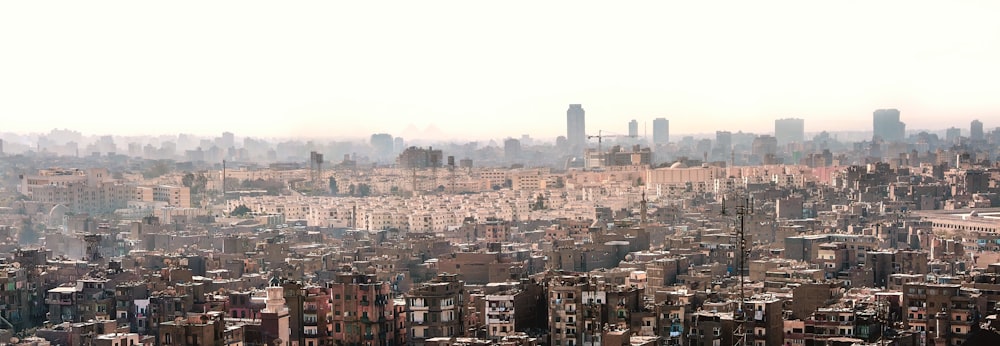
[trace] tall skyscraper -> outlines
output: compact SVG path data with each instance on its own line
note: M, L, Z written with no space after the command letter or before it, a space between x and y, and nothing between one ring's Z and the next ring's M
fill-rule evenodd
M392 161L393 157L394 137L385 133L371 135L370 144L373 150L373 159L377 162L381 162L383 163Z
M716 131L715 148L726 154L732 149L732 133L728 131Z
M953 144L958 143L961 136L961 131L960 129L955 127L951 127L946 130L946 141Z
M662 118L656 118L653 122L653 145L664 145L669 143L669 120Z
M774 129L775 137L779 146L783 146L789 143L800 143L804 142L804 120L796 118L788 118L784 119L775 119Z
M521 154L521 142L517 139L512 138L508 138L504 140L504 148L505 160L509 163L513 163L517 162L520 158Z
M637 121L634 119L628 123L628 136L634 138L638 137L638 125Z
M585 112L581 104L570 104L567 113L567 140L569 148L574 155L578 153L582 155L582 151L587 147L586 142L587 141L585 128Z
M985 139L984 135L983 124L980 120L972 120L970 127L970 140L975 141L979 141Z
M873 117L873 135L887 142L902 141L905 137L905 123L900 121L900 112L896 109L879 109L874 112Z

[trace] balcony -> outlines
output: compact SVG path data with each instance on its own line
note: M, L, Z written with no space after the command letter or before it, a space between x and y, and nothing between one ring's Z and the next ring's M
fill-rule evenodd
M47 299L46 298L45 303L49 305L73 305L73 303L72 299Z

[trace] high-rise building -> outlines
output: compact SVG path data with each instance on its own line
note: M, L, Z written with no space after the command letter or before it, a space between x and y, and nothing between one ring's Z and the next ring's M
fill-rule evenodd
M585 112L581 104L570 104L567 113L567 139L569 148L573 154L580 153L586 148L586 140L587 142L585 127Z
M947 142L953 144L958 142L961 136L961 131L960 129L955 127L951 127L946 130L946 135L945 137Z
M669 120L662 118L656 118L653 122L653 145L664 145L669 143Z
M719 150L724 153L728 153L732 148L732 133L728 131L716 131L715 148Z
M970 140L975 141L980 141L986 138L984 136L983 124L980 120L972 120L970 127Z
M775 136L777 140L777 145L782 146L791 143L800 143L804 142L804 120L796 118L788 118L784 119L775 119L774 130Z
M638 125L637 121L634 119L628 123L628 136L632 138L634 138L638 137Z
M381 133L371 135L370 141L373 151L373 160L379 162L388 162L393 158L394 138L389 134Z
M900 121L900 112L896 109L879 109L874 112L873 117L873 132L874 136L888 142L901 141L905 138L905 123Z
M519 160L521 155L521 142L517 139L512 138L508 138L504 140L504 150L505 160L509 163L513 163Z
M763 157L770 155L775 155L777 151L777 142L776 138L768 135L762 135L757 137L753 140L752 147L752 155Z

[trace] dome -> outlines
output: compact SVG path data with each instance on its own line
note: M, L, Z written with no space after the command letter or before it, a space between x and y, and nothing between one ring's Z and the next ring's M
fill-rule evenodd
M679 161L674 163L670 166L671 169L680 168L688 168L686 165Z

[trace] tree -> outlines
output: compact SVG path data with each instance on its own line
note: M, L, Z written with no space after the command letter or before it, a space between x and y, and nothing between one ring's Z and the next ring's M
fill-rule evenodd
M330 194L334 196L338 194L338 188L336 179L332 176L330 177L329 178L329 183L328 183Z
M370 185L364 183L360 183L362 184L359 184L357 189L357 193L359 197L366 197L370 195L371 193L371 189Z
M554 186L556 188L563 188L565 187L565 183L563 177L557 177Z
M232 211L230 213L231 216L244 216L252 211L246 206L242 204L238 206Z
M189 188L193 188L195 177L193 173L189 172L182 177L182 185Z
M168 173L172 170L171 163L167 160L156 160L150 168L142 173L145 178L149 179L159 177Z
M542 210L546 209L544 198L542 194L538 194L536 198L536 202L531 204L532 210Z

